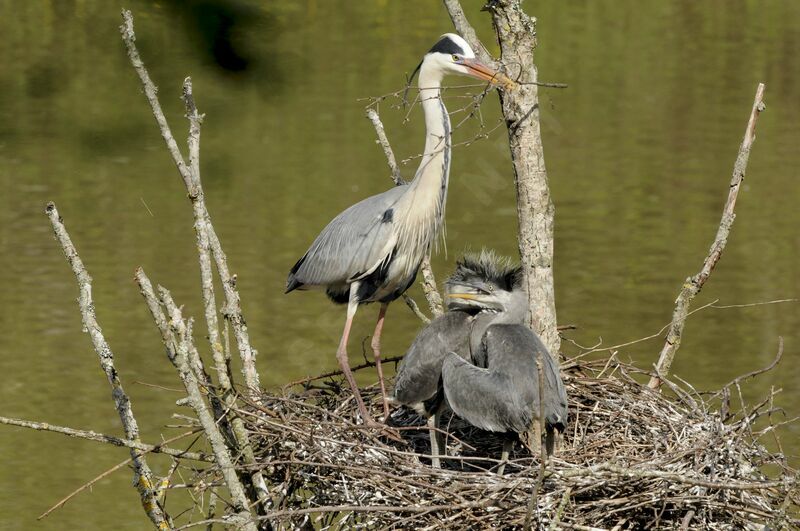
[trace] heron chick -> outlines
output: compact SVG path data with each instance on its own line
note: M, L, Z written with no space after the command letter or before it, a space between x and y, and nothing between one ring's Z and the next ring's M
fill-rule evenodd
M375 425L365 407L349 366L347 347L353 316L360 304L377 302L381 304L371 344L376 363L383 401L384 415L388 416L389 411L381 365L380 337L388 304L402 295L413 283L422 260L443 225L451 161L451 123L441 95L441 83L446 74L461 74L485 80L492 84L512 87L514 82L502 74L476 60L474 52L463 38L454 34L444 34L426 54L417 68L419 95L425 118L426 130L424 152L413 181L360 201L335 217L320 233L307 251L290 270L286 285L286 293L297 289L324 288L330 299L337 303L347 304L347 317L337 352L337 359L350 386L365 424Z
M511 267L508 260L497 258L493 253L484 251L479 255L465 256L447 282L448 312L430 323L418 336L404 358L397 375L394 396L397 402L409 405L430 416L432 461L434 466L439 466L438 416L445 404L466 421L481 429L497 432L525 432L544 413L547 451L552 452L556 430L564 431L567 420L567 398L557 365L537 336L523 324L527 310L527 298L521 282L520 267ZM541 361L544 376L543 401L540 408L537 359ZM504 443L503 462L507 459L510 446L508 437Z

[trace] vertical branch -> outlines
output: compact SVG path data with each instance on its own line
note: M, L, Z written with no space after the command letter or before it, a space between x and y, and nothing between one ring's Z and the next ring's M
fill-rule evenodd
M519 224L518 241L525 285L529 301L528 325L539 335L550 353L556 361L561 344L557 329L553 269L554 206L551 199L544 158L539 119L537 76L533 52L536 45L536 20L521 9L521 0L490 0L484 9L491 13L493 23L501 48L501 64L518 65L519 71L508 73L519 81L520 85L516 90L499 92L504 116L508 128L509 142L517 192L517 209ZM443 0L457 30L470 44L480 58L491 61L475 34L457 0Z
M211 403L215 418L226 436L225 440L230 442L231 450L236 454L241 453L247 466L256 464L255 455L242 419L232 411L235 405L235 396L231 393L223 394L222 401L209 389L208 396ZM135 274L135 279L148 306L155 323L161 334L169 360L178 368L177 352L175 346L174 332L170 328L154 290L150 281L142 269L138 268ZM250 485L252 498L259 500L259 510L261 514L267 514L269 499L269 493L266 483L260 470L255 466L250 476ZM192 343L189 357L190 365L195 364L200 365L201 361L196 349ZM204 376L204 370L195 370L196 377L200 380L200 384L208 388L209 384ZM232 412L230 423L225 421L225 410Z
M167 346L168 356L176 367L186 390L189 401L209 441L216 463L219 467L226 485L231 495L235 511L242 520L241 524L244 529L255 531L257 527L253 521L244 488L236 472L233 459L223 437L206 405L196 376L191 368L191 364L199 364L196 351L191 334L191 322L184 321L181 312L166 289L159 287L161 299L166 308L169 319L169 328L162 330L162 334L170 340Z
M198 113L193 97L191 80L188 76L184 81L182 97L184 101L190 126L188 138L189 160L189 170L195 198L192 202L199 263L201 274L201 285L208 336L220 388L224 396L229 395L232 388L232 379L229 366L221 343L214 290L208 224L203 208L204 198L200 177L199 156L199 146L201 127L203 116Z
M130 400L123 388L114 364L114 355L108 344L96 319L91 285L92 279L85 268L53 202L47 204L46 211L56 236L75 275L79 289L78 301L84 327L91 339L102 369L105 373L112 388L112 396L125 433L126 438L137 444L141 444L137 422L133 414ZM172 529L172 524L169 517L157 501L157 490L153 482L153 475L141 451L132 448L131 452L134 468L134 483L139 493L142 505L149 518L158 529Z
M245 319L241 310L240 298L236 286L236 277L230 274L225 254L211 222L211 218L204 201L199 172L199 128L202 118L197 112L191 92L191 83L188 78L184 85L184 97L190 122L189 148L190 152L190 165L186 164L170 129L157 96L157 91L141 59L135 44L135 36L132 16L129 10L122 10L123 22L120 31L132 65L139 77L152 111L168 149L185 184L192 204L195 218L195 229L198 234L198 245L201 251L205 242L203 232L207 234L207 246L214 258L221 281L226 300L222 312L233 328L243 366L242 369L246 385L251 390L257 390L260 386L259 378L255 366L256 351L251 345ZM212 348L216 354L223 351L212 342Z
M438 290L433 272L430 263L430 250L428 250L422 261L420 268L423 276L422 288L427 300L432 314L436 318L443 313L443 306L442 297ZM366 116L372 123L376 131L378 138L378 142L382 147L392 174L392 178L397 186L406 184L402 177L390 144L386 135L383 125L377 112L370 107L366 112ZM413 312L414 307L411 306Z
M524 527L526 531L531 529L532 518L534 511L538 511L538 496L543 483L548 457L546 450L546 445L542 436L545 432L544 397L544 390L545 382L541 358L538 355L536 361L538 384L538 397L539 405L538 418L533 421L537 424L535 432L537 435L534 442L538 445L540 452L540 466L538 474L527 509ZM535 450L535 446L531 445L531 451Z
M720 259L735 218L734 211L741 183L744 179L750 152L755 138L756 120L765 107L763 100L766 85L759 83L755 96L742 142L735 162L728 195L715 238L699 272L686 280L677 298L670 327L656 366L656 376L652 377L648 385L654 389L659 388L662 382L658 375L667 376L679 345L691 302L700 291Z
M422 287L430 308L432 315L435 318L443 314L443 300L441 295L438 290L435 278L430 263L430 252L427 252L422 261L421 268L423 278Z

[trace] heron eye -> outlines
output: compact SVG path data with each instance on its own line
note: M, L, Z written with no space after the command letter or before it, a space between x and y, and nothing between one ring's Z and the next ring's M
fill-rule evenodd
M451 57L454 62L458 62L460 59L458 55L454 54Z

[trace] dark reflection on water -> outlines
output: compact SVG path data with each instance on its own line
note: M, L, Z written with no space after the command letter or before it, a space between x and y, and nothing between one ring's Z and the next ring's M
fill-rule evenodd
M654 333L668 321L681 280L698 269L716 229L733 162L757 81L767 82L767 102L727 250L697 303L739 304L798 296L800 124L799 75L800 3L652 3L600 1L538 4L541 79L569 83L569 90L542 90L542 127L556 212L556 288L560 321L581 327L569 336L580 344L609 346ZM93 277L98 317L113 348L147 441L174 435L174 393L136 384L140 381L173 388L177 383L131 278L139 264L197 317L201 316L190 208L119 41L118 2L6 2L0 8L0 280L4 303L0 309L0 371L8 376L0 390L1 413L119 434L105 381L79 323L74 282L42 212L46 200L55 200ZM179 95L184 75L193 76L198 104L206 115L202 143L202 167L209 207L240 283L263 383L270 386L335 367L334 352L345 314L316 293L282 294L286 271L330 218L351 203L391 185L360 98L397 91L432 41L451 26L439 3L415 2L211 2L190 2L132 2L140 48L180 142L186 130ZM779 334L787 339L784 367L745 388L748 399L763 395L771 386L785 388L777 401L791 415L798 415L797 358L800 322L797 304L700 311L689 322L674 371L700 388L712 388L772 360ZM0 528L31 528L35 516L75 487L125 458L125 452L50 435L0 428ZM448 252L437 255L433 264L442 279L462 250L489 245L506 254L516 253L514 191L502 127L485 140L455 150L447 218ZM145 522L127 473L117 472L40 524L44 528L143 528ZM388 100L381 108L390 138L401 159L416 154L422 145L421 111L392 109ZM402 353L420 326L404 306L391 307L384 336L387 356ZM649 367L661 346L652 340L620 349L619 355ZM366 306L358 313L352 338L369 335L378 308ZM479 2L464 2L486 42L494 42ZM482 113L489 129L499 117L495 98L488 98ZM784 429L784 449L797 455L797 428ZM477 128L473 122L456 131L456 142L470 139ZM454 90L447 99L451 111L464 104ZM356 339L351 352L354 361L362 356ZM413 176L414 160L403 167L407 178ZM159 471L168 463L153 459Z

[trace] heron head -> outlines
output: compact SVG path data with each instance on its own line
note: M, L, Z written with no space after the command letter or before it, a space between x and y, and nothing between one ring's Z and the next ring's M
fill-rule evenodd
M499 257L491 251L484 250L479 254L467 255L458 262L456 269L446 282L446 293L448 297L448 309L467 311L495 311L499 312L508 311L512 306L516 306L522 293L522 280L521 268L512 264L510 259Z
M445 33L426 54L412 76L422 69L436 76L440 79L448 74L459 74L477 78L508 89L515 87L516 83L504 74L485 64L476 59L474 51L462 37L454 33Z

